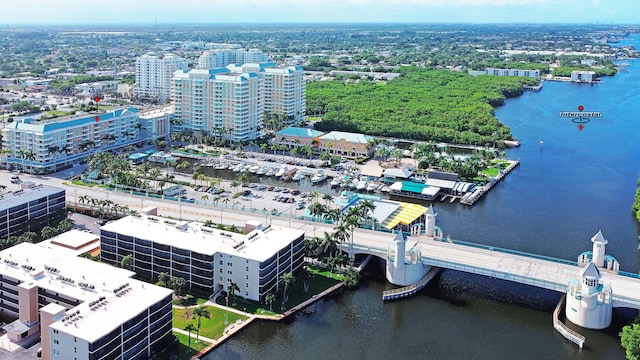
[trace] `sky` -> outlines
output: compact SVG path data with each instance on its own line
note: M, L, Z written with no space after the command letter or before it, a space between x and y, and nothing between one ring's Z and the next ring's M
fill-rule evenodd
M140 24L193 23L313 23L321 22L362 23L372 22L417 23L593 23L640 24L640 8L638 0L224 0L14 0L3 0L0 9L0 26L12 24L109 24L136 23Z

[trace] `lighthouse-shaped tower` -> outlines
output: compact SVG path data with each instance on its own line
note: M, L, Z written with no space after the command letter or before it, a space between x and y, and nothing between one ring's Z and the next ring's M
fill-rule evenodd
M567 300L565 313L567 319L579 326L592 329L602 329L607 327L611 324L612 312L611 288L605 285L602 280L602 276L597 266L591 262L580 270L578 279L574 278L570 280L567 292Z
M605 249L608 242L604 237L601 231L599 231L591 238L592 244L592 251L583 252L578 258L578 266L583 267L592 262L601 270L609 272L618 273L619 269L619 263L613 256L607 255Z
M426 213L425 212L426 218L425 222L426 232L426 236L430 237L434 237L436 228L435 223L436 223L435 219L436 215L433 209L432 205L430 205Z
M403 286L409 285L414 283L421 279L426 274L430 267L422 264L420 251L415 246L417 241L413 240L409 240L403 232L399 232L395 237L392 244L389 245L388 251L386 271L386 276L388 281L393 284Z
M592 261L597 267L602 268L604 267L605 259L605 247L608 242L602 234L601 229L597 234L593 236L591 240L593 244L593 248L592 252L593 256Z

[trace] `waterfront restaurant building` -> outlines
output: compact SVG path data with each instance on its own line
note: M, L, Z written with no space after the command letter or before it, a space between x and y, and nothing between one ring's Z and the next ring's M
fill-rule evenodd
M61 188L48 185L39 185L30 187L0 195L0 238L5 238L22 233L31 229L40 229L46 225L53 215L63 219L66 215L64 211L66 207L65 202L65 190Z
M247 223L244 230L245 234L234 233L205 226L199 223L180 221L148 215L131 215L101 227L101 260L107 263L118 264L124 256L132 255L132 269L142 277L155 280L161 272L171 276L184 278L192 289L212 294L220 290L226 291L231 283L235 283L240 289L237 294L246 299L263 302L266 294L276 292L282 284L280 279L284 273L294 273L302 267L304 252L304 232L300 230Z
M22 119L7 125L5 131L3 139L3 147L10 152L4 160L11 167L32 173L50 173L79 162L83 162L87 156L99 151L113 151L144 140L138 112L135 108L121 108L93 114L75 115L47 120L38 120L30 118Z
M364 158L368 158L372 156L375 149L373 145L374 138L370 136L362 134L336 131L332 131L319 137L319 150L328 152L332 155L342 156L355 158L357 157Z
M15 349L40 337L42 348L42 359L49 360L148 359L165 348L172 338L172 315L171 290L133 279L133 272L75 256L71 251L54 246L45 247L39 244L21 243L0 252L0 312L3 317L16 320L3 327L10 342L17 343L8 347Z
M288 127L279 131L278 131L272 141L274 143L278 145L285 145L289 149L305 146L313 146L315 142L319 144L319 137L325 133L308 128L294 127Z

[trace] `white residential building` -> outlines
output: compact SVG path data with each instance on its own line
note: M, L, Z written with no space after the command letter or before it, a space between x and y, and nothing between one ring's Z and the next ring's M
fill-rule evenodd
M302 267L304 252L304 232L296 229L264 226L260 224L248 223L244 230L244 235L207 227L201 224L174 220L148 215L131 215L122 219L111 222L101 228L101 258L104 263L119 264L123 257L131 254L133 258L132 267L142 277L156 280L161 272L187 280L191 288L211 294L221 289L226 291L231 283L235 283L240 288L238 295L247 299L263 302L266 294L276 292L281 285L281 276L286 273L295 272Z
M280 128L290 125L295 125L303 122L306 110L306 81L303 68L299 66L278 66L273 63L246 63L240 66L230 65L227 67L233 71L254 72L258 74L263 80L264 106L264 111L268 113L277 114L286 114L288 118L285 123L279 124Z
M141 123L136 108L124 108L82 115L76 115L41 121L36 119L28 118L16 121L7 125L3 138L3 147L11 152L2 160L11 167L34 173L49 173L82 161L88 156L98 151L106 151L118 149L144 140Z
M264 104L264 96L261 90L263 80L256 73L232 72L224 67L210 70L198 69L187 71L177 71L172 80L172 97L175 107L175 117L181 120L181 124L175 129L186 128L210 131L233 141L250 141L262 135Z
M175 71L179 70L183 70L188 68L186 60L174 54L168 53L162 57L152 52L151 52L136 58L136 85L134 89L135 96L157 97L162 102L170 98L171 92L171 79Z
M50 360L148 359L166 347L171 340L172 328L172 315L171 290L133 279L134 272L110 266L75 256L70 252L55 246L44 247L38 244L22 243L0 252L0 311L3 317L17 319L4 327L11 342L18 342L29 336L40 337L42 346L42 359Z
M596 73L593 71L584 71L576 70L571 72L571 81L573 82L584 83L592 83L598 80Z
M503 76L530 77L540 79L540 70L533 70L511 69L506 69L488 68L485 71L485 75Z
M224 67L231 64L256 63L267 61L268 56L258 49L230 49L216 49L206 50L199 58L197 68L206 70L216 68Z

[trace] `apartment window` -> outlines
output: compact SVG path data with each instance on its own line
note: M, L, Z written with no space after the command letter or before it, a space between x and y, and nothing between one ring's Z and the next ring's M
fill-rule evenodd
M249 278L249 276L247 274L246 277L247 281Z
M223 269L221 267L219 270L220 273L223 273Z
M220 281L223 281L223 277L221 275L219 278Z
M230 262L227 262L227 266L232 266L234 265Z
M220 260L220 265L223 265L223 260Z
M230 270L226 272L230 275L232 275L232 271Z
M245 287L248 288L249 286L249 284L247 282Z
M60 332L58 330L54 329L53 332L54 334L58 334Z
M74 342L77 342L77 338L75 336L74 338Z
M249 267L246 267L246 271L249 271Z
M53 341L54 344L58 345L59 344L59 340L55 339Z
M74 347L74 353L77 353L77 347ZM75 339L75 338L74 337L74 339Z

